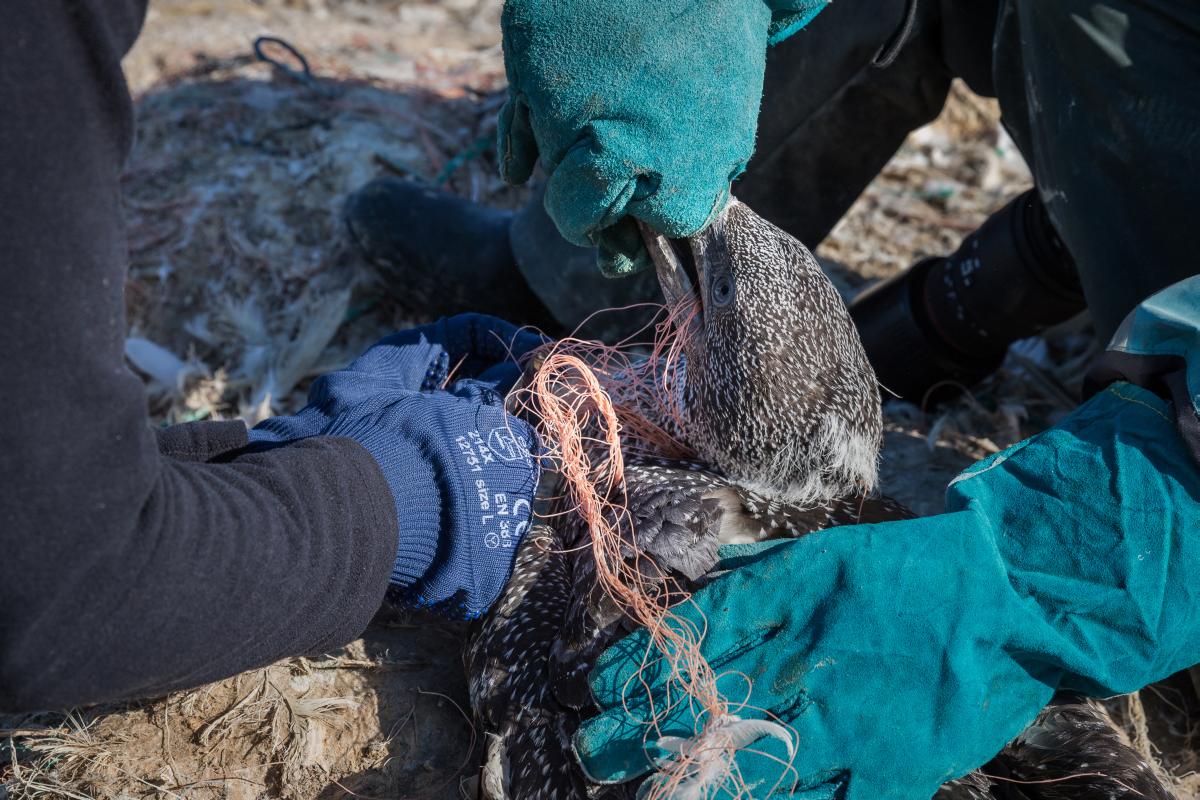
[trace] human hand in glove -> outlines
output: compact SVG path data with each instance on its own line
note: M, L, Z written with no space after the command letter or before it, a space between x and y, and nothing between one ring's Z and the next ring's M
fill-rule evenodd
M477 382L503 394L510 390L520 376L519 358L550 340L528 328L520 328L496 317L474 313L465 313L401 331L384 338L353 363L351 368L395 381L398 388L411 391L431 391L444 388L449 377Z
M1130 383L1113 383L1054 428L983 461L956 478L948 490L947 513L934 517L827 530L795 540L723 549L722 573L675 612L705 631L701 649L720 677L719 684L740 717L774 716L794 730L794 755L778 740L764 737L737 754L737 769L752 797L837 795L852 800L931 797L940 785L985 763L1036 716L1058 687L1100 696L1130 692L1200 660L1200 471L1162 398ZM622 782L646 773L667 752L654 744L660 736L691 737L698 726L685 702L653 733L645 725L653 710L668 708L665 670L651 648L644 630L620 641L603 655L592 674L593 691L602 713L582 726L574 742L586 772L600 782Z
M489 316L466 314L398 333L379 341L345 369L320 376L310 388L308 405L296 414L267 419L250 431L251 444L286 443L314 436L336 436L354 439L373 456L393 492L399 526L399 547L390 582L406 600L418 605L443 605L453 601L467 618L483 613L498 596L511 571L516 550L529 525L533 497L539 475L536 435L526 423L504 412L503 395L520 375L515 360L544 342L544 338ZM450 371L461 378L445 387Z
M502 28L509 97L500 115L498 151L502 176L512 183L526 182L539 158L548 178L544 204L563 236L579 246L598 246L600 267L608 274L622 274L650 266L632 215L671 237L692 236L725 205L731 181L743 170L752 153L768 43L778 41L804 25L826 5L825 0L597 0L508 0L503 9Z

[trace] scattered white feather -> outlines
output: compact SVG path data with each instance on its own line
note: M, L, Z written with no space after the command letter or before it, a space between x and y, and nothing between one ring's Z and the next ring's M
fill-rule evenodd
M303 308L294 315L295 328L290 339L282 344L272 359L261 392L274 397L287 397L299 382L315 372L322 355L329 346L346 316L352 294L349 288L315 296L306 294L297 301ZM252 397L259 395L257 391L252 393Z
M664 736L657 740L657 746L677 757L688 758L694 765L669 795L674 800L701 800L718 796L725 790L731 778L730 765L733 754L765 738L775 739L783 743L786 749L789 764L795 753L794 733L783 725L774 721L758 719L743 719L734 714L726 714L710 721L701 732L692 737Z
M193 361L185 361L163 347L147 339L135 336L127 337L125 345L125 356L133 367L150 379L150 388L154 391L182 395L189 380L207 375L208 371L204 366Z

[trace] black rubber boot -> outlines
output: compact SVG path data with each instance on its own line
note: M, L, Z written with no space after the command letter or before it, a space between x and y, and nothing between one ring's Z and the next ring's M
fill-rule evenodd
M1051 225L1036 191L1031 189L1005 206L962 242L958 250L948 257L928 259L860 294L849 306L869 357L883 387L907 400L928 406L955 396L999 367L1011 342L1033 335L1084 310L1085 303L1074 263Z
M518 324L531 324L552 335L560 328L526 281L517 266L510 247L509 230L513 214L478 205L418 183L392 178L380 178L369 183L347 198L344 215L352 237L368 261L379 268L380 275L405 309L435 317L470 311L488 313Z

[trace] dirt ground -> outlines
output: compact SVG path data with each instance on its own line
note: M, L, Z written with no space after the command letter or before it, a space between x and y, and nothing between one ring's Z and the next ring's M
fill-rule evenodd
M512 209L528 195L496 179L490 142L504 87L496 0L156 0L142 37L124 64L138 102L138 145L123 180L130 244L130 363L146 377L155 422L241 417L249 421L301 406L308 378L345 363L379 335L424 316L382 287L348 245L338 213L343 197L374 175L391 173L429 181L482 202ZM478 749L469 715L460 653L461 625L383 611L359 641L319 659L296 659L149 703L0 718L0 800L6 797L435 798L470 797ZM1027 170L999 126L996 107L958 87L940 120L914 134L818 251L847 295L928 255L948 252L992 211L1030 184ZM957 404L931 413L907 404L888 405L882 488L924 515L941 510L943 486L963 467L1051 424L1070 409L1092 344L1084 318L1021 345L1002 370ZM1185 795L1200 796L1195 742L1200 716L1196 685L1185 675L1111 705L1144 752L1156 752ZM251 42L263 34L284 38L308 59L311 77L256 62Z

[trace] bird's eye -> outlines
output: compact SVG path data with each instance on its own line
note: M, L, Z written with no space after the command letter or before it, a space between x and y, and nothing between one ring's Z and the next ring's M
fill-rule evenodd
M734 285L731 277L727 275L718 275L711 284L710 297L713 305L717 307L723 307L729 305L734 296Z

